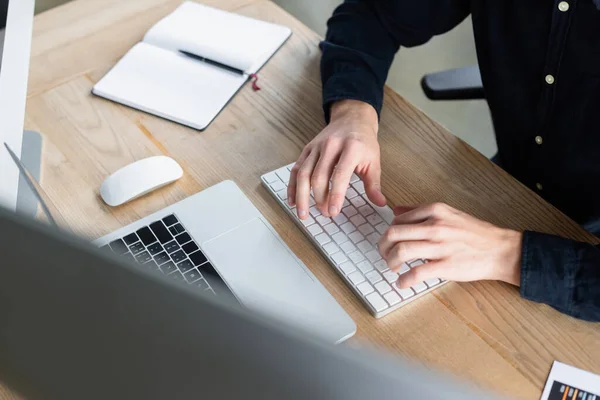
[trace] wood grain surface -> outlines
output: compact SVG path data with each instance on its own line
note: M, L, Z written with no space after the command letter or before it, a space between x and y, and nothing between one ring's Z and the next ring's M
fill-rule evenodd
M44 134L42 185L73 231L90 238L99 237L225 179L233 179L357 323L358 335L350 343L375 345L514 398L538 399L554 359L600 374L600 325L580 321L563 315L546 306L521 300L517 288L494 282L447 285L379 320L374 319L261 185L259 176L295 160L305 144L324 127L321 105L318 36L272 2L264 0L206 0L202 3L291 27L294 35L259 73L263 90L254 93L247 84L206 131L198 132L90 95L91 88L158 20L176 8L181 0L77 0L42 14L35 18L26 127ZM510 228L537 230L597 243L597 239L447 131L387 87L380 132L383 169L383 190L392 205L442 201L496 224ZM137 159L160 154L171 156L182 165L186 176L175 184L119 208L106 207L99 197L99 186L109 174ZM0 388L1 399L12 396Z

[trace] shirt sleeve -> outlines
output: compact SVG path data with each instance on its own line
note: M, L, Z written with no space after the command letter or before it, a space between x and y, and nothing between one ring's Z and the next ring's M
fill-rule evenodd
M523 237L520 292L522 297L533 301L547 304L564 313L578 318L590 321L600 321L600 249L596 246L546 234L526 231Z
M449 30L462 21L469 13L469 0L421 0L417 1L397 0L346 0L334 12L328 23L326 38L322 43L321 75L323 86L323 105L327 122L329 122L329 110L332 103L338 100L349 99L360 100L372 105L380 115L383 101L383 90L389 69L400 46L411 47L425 43L433 36Z

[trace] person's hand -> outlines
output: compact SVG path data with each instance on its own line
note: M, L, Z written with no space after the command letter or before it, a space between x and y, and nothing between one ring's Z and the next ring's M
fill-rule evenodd
M397 207L393 210L396 216L391 226L379 241L379 251L391 269L398 273L402 264L408 261L420 258L429 260L429 262L411 269L400 276L397 285L402 288L406 288L429 279L438 278L454 281L498 280L519 286L520 280L522 233L508 229L504 229L480 220L444 204L438 203L413 207Z
M366 103L353 100L343 100L333 104L331 110L331 123L306 146L292 169L288 189L288 201L291 206L296 206L299 219L306 219L309 214L309 199L311 187L313 191L316 205L323 215L333 217L340 213L353 172L364 180L366 193L371 202L382 207L387 203L380 186L380 149L377 141L378 117L374 108Z

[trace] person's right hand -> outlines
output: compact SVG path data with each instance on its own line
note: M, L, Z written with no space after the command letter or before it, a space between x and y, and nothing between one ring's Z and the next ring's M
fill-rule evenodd
M364 182L366 194L371 202L378 206L384 206L387 202L381 191L380 180L381 171L380 162L380 148L377 140L378 118L376 110L369 104L354 100L343 100L333 104L331 108L331 120L328 126L309 143L304 149L292 170L288 188L288 202L297 208L297 213L300 219L306 219L309 214L309 199L311 186L317 207L323 215L333 217L340 213L353 172L357 174Z

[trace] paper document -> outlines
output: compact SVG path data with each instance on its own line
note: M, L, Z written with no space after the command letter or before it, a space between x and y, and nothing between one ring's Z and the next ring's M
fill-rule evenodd
M550 372L547 382L540 400L600 400L600 376L559 362L555 361Z

